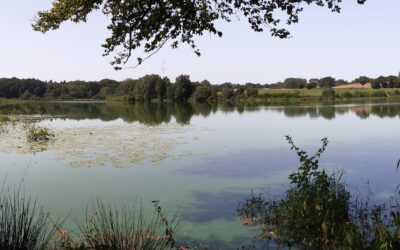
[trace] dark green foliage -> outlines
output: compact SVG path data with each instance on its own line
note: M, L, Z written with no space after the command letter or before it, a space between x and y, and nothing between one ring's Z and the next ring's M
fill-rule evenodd
M322 146L311 156L295 145L291 137L287 136L287 140L300 159L301 166L289 176L290 187L281 199L268 201L261 195L251 195L237 210L244 224L262 226L262 237L266 239L273 239L279 244L302 249L400 249L400 205L393 196L386 205L371 205L368 199L357 199L352 201L341 174L328 174L325 170L321 170L319 166L319 158L324 152L328 143L328 139L322 139ZM396 190L396 198L400 193Z
M160 100L164 100L166 93L166 83L160 76L156 75L146 75L146 76L139 78L135 83L135 101L149 101L156 98Z
M287 137L288 142L299 157L301 165L296 172L292 173L289 177L290 182L292 186L286 193L285 197L275 205L273 216L269 216L265 218L268 224L277 225L276 230L278 236L286 240L287 243L298 243L307 248L317 248L315 247L342 245L345 235L345 227L343 227L349 220L349 214L348 207L350 195L346 190L344 184L340 181L340 177L327 174L324 170L319 170L319 158L325 150L328 143L327 139L322 139L322 146L314 155L310 156L304 151L295 146L291 138Z
M337 81L336 79L335 86L340 86L344 85L349 84L349 82L345 80L341 79L338 79Z
M32 79L0 78L0 97L7 98L17 98L25 100L74 100L87 99L132 102L144 102L155 101L186 102L190 100L201 102L231 101L240 102L246 101L255 102L270 102L269 98L289 98L316 99L320 97L331 98L335 96L339 98L347 98L382 97L396 95L394 91L386 91L385 95L381 92L374 93L367 90L338 90L334 95L332 91L323 91L323 93L317 91L296 90L305 87L309 89L317 88L317 82L324 85L331 86L335 78L328 77L320 80L316 79L311 79L309 83L305 84L305 79L297 78L287 78L284 83L280 83L267 85L270 89L279 88L292 88L296 89L295 91L284 90L274 91L269 91L264 89L265 85L252 83L248 83L244 86L239 84L227 82L219 85L212 85L207 80L200 82L192 82L189 76L183 75L177 77L175 82L171 82L167 77L162 78L158 75L152 75L146 75L138 79L127 79L120 82L108 79L97 82L74 81L66 82L43 82L39 80ZM396 76L382 76L376 79L370 79L373 88L394 88L400 86L400 78ZM334 84L348 84L343 80L339 80Z
M33 79L20 79L13 77L15 78L0 78L0 97L7 98L19 98L23 93L25 98L33 96L40 97L44 95L46 91L45 83L39 80Z
M306 84L306 88L309 89L313 89L317 87L317 82L310 82Z
M340 175L331 175L319 169L319 159L321 155L325 150L328 143L326 138L322 140L322 146L311 156L296 146L291 137L287 136L287 140L299 158L301 165L296 171L289 175L289 179L291 186L282 199L270 202L266 202L260 197L253 196L242 205L238 210L239 214L243 217L256 219L260 223L265 225L263 237L273 239L283 243L289 246L295 246L307 249L321 249L347 245L346 239L347 225L350 220L349 213L349 205L350 195L340 177Z
M357 78L352 81L354 83L360 83L361 85L365 85L365 84L370 82L371 80L371 79L365 76L361 76Z
M181 75L177 77L174 85L173 88L174 89L173 100L179 102L186 102L191 96L194 90L194 86L192 84L188 75Z
M326 98L335 98L335 96L336 92L331 88L326 88L328 89L324 89L322 93L322 96Z
M258 97L258 89L254 87L247 87L245 91L246 97L250 98L251 97ZM236 96L238 94L236 90L236 94L235 92Z
M200 102L204 102L208 101L211 96L211 87L208 85L199 85L201 86L197 86L193 94L193 97L195 101Z
M343 94L344 98L352 98L353 96L353 94L349 91L345 91Z
M334 87L336 82L335 78L328 76L329 77L325 77L318 80L318 84L320 88L330 88Z
M224 87L221 92L221 94L222 100L226 101L230 101L234 98L235 94L234 90L233 88L225 87Z
M371 88L376 89L382 88L381 87L381 86L380 82L379 82L375 80L371 83Z
M285 78L284 84L283 82L285 88L296 89L301 89L305 88L307 81L306 79L298 78L287 78L286 80Z
M240 97L245 97L246 92L246 88L242 86L240 86L236 88L235 96L236 94L236 96L242 98ZM258 91L257 89L257 93L258 95Z
M33 29L44 33L50 30L58 29L62 23L70 20L77 23L86 21L90 13L100 9L105 15L109 16L110 23L107 27L111 34L102 45L104 49L104 55L116 54L112 63L119 70L130 58L135 50L142 49L148 56L144 58L137 58L139 64L144 60L158 51L169 41L173 49L181 43L188 44L196 54L201 55L194 41L195 36L200 36L206 33L222 36L222 32L215 27L215 23L220 20L228 22L237 15L244 16L249 23L251 28L256 32L269 31L271 35L281 38L287 38L291 36L286 26L299 22L299 15L305 6L311 5L320 6L325 6L333 12L340 12L340 1L334 0L273 0L269 1L261 0L246 0L242 1L222 0L187 1L183 0L173 1L144 0L128 1L106 0L85 0L81 1L53 0L53 5L49 11L39 11L33 25ZM361 4L367 0L356 0Z
M385 77L386 76L381 76L373 80L371 86L373 88L399 88L400 86L400 78L392 75L393 76L389 76Z

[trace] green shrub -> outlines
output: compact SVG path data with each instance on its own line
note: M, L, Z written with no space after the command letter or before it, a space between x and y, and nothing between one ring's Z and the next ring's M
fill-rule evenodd
M325 89L324 89L322 93L322 97L329 98L334 98L336 94L336 92L331 88L327 88Z
M349 91L345 91L343 94L344 98L352 98L353 96L353 94Z
M371 97L386 97L387 95L385 91L383 90L375 90L377 91L373 91L371 95Z
M287 140L298 155L302 164L296 172L292 173L289 177L292 187L286 193L285 197L277 203L271 214L265 217L267 223L275 226L276 233L290 244L298 243L307 248L314 248L320 246L330 246L341 245L342 242L336 242L345 239L345 228L343 227L349 220L349 214L348 207L350 195L341 181L340 176L330 175L323 170L318 169L319 159L320 155L324 152L328 142L327 138L322 140L323 145L314 155L310 156L304 151L295 146L291 138L287 136Z
M363 201L358 200L350 201L350 194L341 178L341 174L329 174L319 168L319 158L325 150L328 143L327 139L322 139L322 146L314 155L310 156L304 151L300 149L293 143L292 138L287 137L288 142L299 157L301 166L289 176L291 187L287 190L282 198L277 200L267 201L260 195L251 195L237 210L244 224L262 225L262 239L272 239L281 244L302 249L400 249L400 204L392 197L389 203L380 205L370 205L369 200Z

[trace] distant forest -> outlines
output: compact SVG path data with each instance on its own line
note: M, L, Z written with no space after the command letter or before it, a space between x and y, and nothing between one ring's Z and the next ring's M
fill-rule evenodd
M157 75L147 75L137 79L128 79L119 82L114 80L106 79L99 81L75 81L63 82L43 81L35 79L0 78L0 98L8 98L30 100L70 100L83 99L106 100L137 102L144 102L154 100L162 101L167 100L175 102L186 102L190 100L201 102L211 102L221 100L233 100L239 98L280 97L296 97L296 92L288 93L284 96L273 96L273 94L265 92L261 95L259 89L329 89L336 86L345 85L352 83L357 83L362 85L370 84L373 89L386 88L400 88L400 76L381 76L375 79L364 76L359 77L350 82L343 80L338 80L332 77L326 77L319 79L288 78L281 82L270 84L248 83L244 85L231 83L227 82L219 85L213 84L206 80L199 82L193 82L188 75L179 75L173 83L168 78Z

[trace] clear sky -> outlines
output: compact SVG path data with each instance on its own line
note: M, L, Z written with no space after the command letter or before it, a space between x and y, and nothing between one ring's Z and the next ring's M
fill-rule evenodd
M163 62L165 63L165 75L173 79L180 74L189 74L193 81L207 79L216 84L228 81L236 83L256 82L265 83L280 81L287 77L317 78L329 75L347 80L351 80L360 75L374 76L396 74L400 71L400 0L368 0L364 6L357 5L355 0L344 0L342 14L332 14L329 10L316 7L306 9L301 16L300 23L290 27L294 38L285 40L270 37L268 33L254 33L244 20L218 24L224 33L223 39L207 35L196 40L203 54L199 59L185 44L178 49L166 47L138 68L114 71L109 64L111 58L103 57L101 46L108 34L106 27L107 19L99 13L91 15L88 23L80 24L66 23L58 30L43 34L32 31L30 24L37 11L49 8L51 0L33 1L0 1L0 77L38 78L44 80L99 80L105 78L120 80L139 77L146 74L156 73L161 75Z

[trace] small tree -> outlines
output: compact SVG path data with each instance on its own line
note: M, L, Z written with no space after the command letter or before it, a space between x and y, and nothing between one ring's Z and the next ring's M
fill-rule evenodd
M210 98L211 94L211 90L210 86L206 85L199 85L201 86L197 86L193 94L193 97L195 101L200 102L205 102Z
M329 76L327 77L326 77L319 79L318 83L321 89L322 88L330 88L334 87L336 82L335 78Z
M313 89L317 87L317 83L315 82L309 82L306 86L307 89Z
M372 80L368 77L364 76L359 76L359 77L353 80L352 82L355 83L360 83L361 85L365 85L365 84L370 82Z
M181 75L177 77L174 86L174 100L180 102L185 102L189 99L193 92L192 84L188 75Z

